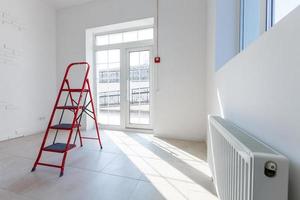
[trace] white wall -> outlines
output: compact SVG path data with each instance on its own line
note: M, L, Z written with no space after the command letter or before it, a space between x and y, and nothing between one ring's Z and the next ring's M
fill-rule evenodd
M299 93L300 89L300 81L299 77L300 71L300 59L299 52L300 40L299 36L300 30L300 8L298 8L268 32L263 35L259 39L243 52L234 58L216 73L211 71L212 67L208 61L208 83L210 91L208 99L209 105L209 113L223 113L225 118L229 119L261 140L287 156L290 161L290 184L289 199L294 200L300 199L300 167L299 146L300 136L299 132L300 128L300 97ZM220 97L218 102L217 92Z
M221 108L220 110L221 107L218 100L218 95L216 87L216 79L215 75L216 67L216 33L216 19L217 21L216 14L216 8L217 0L212 0L207 2L207 28L206 26L207 31L206 58L206 67L207 65L206 72L206 105L207 113L209 114L222 115Z
M0 140L31 134L43 131L47 125L56 92L56 74L55 61L56 57L55 50L55 31L56 27L55 22L55 10L38 0L0 0L0 11L6 13L4 19L2 13L0 19L0 82Z
M167 137L187 139L201 140L205 138L205 115L206 111L205 106L205 51L206 43L205 39L206 35L206 1L202 0L191 0L187 1L177 0L160 0L160 16L159 27L160 35L159 42L160 55L162 58L162 63L158 67L159 91L156 97L155 122L155 131L157 135Z
M159 5L160 18L159 27L160 33L159 46L162 62L158 67L158 84L159 91L155 94L156 98L154 108L154 131L158 136L187 139L200 140L205 138L205 86L205 0L191 0L187 1L177 0L162 0ZM85 60L85 30L89 28L129 21L144 18L155 17L156 9L156 1L142 0L129 0L125 1L111 0L101 0L92 2L79 7L75 7L59 10L57 14L57 63L58 83L60 84L64 71L68 63L80 60Z

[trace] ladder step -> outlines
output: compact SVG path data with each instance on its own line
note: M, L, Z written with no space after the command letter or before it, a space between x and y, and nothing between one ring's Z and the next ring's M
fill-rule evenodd
M83 139L96 140L98 140L98 138L92 137L80 137Z
M83 90L81 89L62 89L62 91L73 92L80 92ZM88 89L84 89L83 92L88 92L89 90Z
M72 124L67 124L63 123L65 124L58 124L50 127L51 129L64 130L71 130L72 128ZM77 128L81 125L76 124L75 123L74 128Z
M44 148L43 150L46 151L59 153L63 153L72 149L76 147L76 145L74 144L69 144L67 149L66 146L67 148L67 144L63 143L57 143L53 144Z
M83 107L81 106L57 106L56 109L64 109L71 110L75 110L79 108L80 109Z
M58 165L55 165L47 163L43 163L39 162L39 163L36 164L39 165L51 167L60 168L62 167Z

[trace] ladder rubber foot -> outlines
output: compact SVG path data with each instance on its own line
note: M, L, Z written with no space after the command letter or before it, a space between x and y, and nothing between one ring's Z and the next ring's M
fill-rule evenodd
M33 167L31 171L32 172L34 172L36 169L36 167Z
M58 177L61 177L65 174L62 172L60 172L60 176Z

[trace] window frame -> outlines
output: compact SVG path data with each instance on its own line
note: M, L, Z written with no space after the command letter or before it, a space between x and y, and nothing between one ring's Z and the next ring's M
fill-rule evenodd
M94 50L97 49L104 49L118 47L116 48L123 46L131 46L131 47L137 44L142 43L149 44L149 43L153 45L154 43L155 33L155 29L153 25L149 25L145 26L142 26L130 28L127 28L114 31L110 31L99 33L94 34L93 42ZM99 36L104 36L114 34L127 33L125 32L138 31L144 30L147 29L153 29L153 39L144 40L140 40L129 42L125 42L113 44L101 45L97 45L97 44L96 38Z
M274 5L275 0L266 0L266 18L265 27L265 31L267 31L274 26L274 8L275 10Z
M239 6L239 52L241 52L247 48L247 46L252 43L250 43L246 45L245 42L245 2L247 0L239 0L240 5ZM265 10L267 6L266 2L270 0L265 0L265 3L260 2L260 4L259 11L260 9L259 15L260 13L259 20L259 25L258 23L259 29L259 35L265 32L266 26L265 27L266 22L265 21L267 18L267 14Z

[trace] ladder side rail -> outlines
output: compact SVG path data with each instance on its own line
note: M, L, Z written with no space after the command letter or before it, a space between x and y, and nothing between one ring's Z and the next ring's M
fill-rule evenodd
M78 104L77 103L74 99L72 95L72 92L70 90L71 89L69 81L67 79L67 86L69 90L71 100L71 105L74 106L75 106L75 104L79 107L81 106ZM80 129L80 123L76 118L76 124L78 125L77 128L75 137L76 139L77 135L78 133L80 136L80 145L83 146L81 136ZM73 112L74 114L75 116L75 112ZM75 139L74 141L76 141ZM74 143L75 145L75 142Z
M93 111L91 111L91 110L87 108L91 103L91 99L87 105L86 105L84 110L87 115L88 115L93 119L94 119L93 115L92 117ZM88 112L87 113L87 111L88 111Z
M75 106L75 103L79 108L80 106L74 99L72 95L72 92L70 92L71 100L71 105L74 106ZM67 82L67 86L70 91L71 88L68 80ZM78 125L77 121L76 119L76 122ZM75 115L75 110L74 113Z
M81 112L78 118L78 124L81 124L82 118L84 111L85 106L88 94L86 93L85 92L85 96ZM81 133L79 129L79 128L78 126L77 130L74 140L73 144L77 143L76 142L77 136L79 134L81 146L82 146L82 140Z
M82 111L78 117L78 120L81 116L82 115L85 113L91 117L93 120L93 116L89 113L87 111L91 112L92 114L92 111L91 111L87 108L89 105L91 101L90 100L88 104L84 106L83 111L83 113Z
M97 118L95 113L95 109L93 101L93 97L92 97L90 84L88 79L87 78L87 83L89 96L91 101L91 105L93 113L95 124L95 126L97 134L99 144L101 149L103 148L102 145L100 137L99 129L98 124Z
M86 113L89 117L91 117L93 120L94 118L91 114L86 111L87 109L82 112Z
M88 102L90 103L86 103L88 104L84 106L84 113L85 113L91 117L93 119L94 119L93 115L92 117L93 111L91 111L91 110L87 108L91 103L91 101ZM88 111L88 112L87 113L87 111Z
M70 84L67 78L66 82L68 90L69 90L71 101L72 106L74 106L74 102L75 103L77 104L72 95L72 92L70 91L71 89Z

